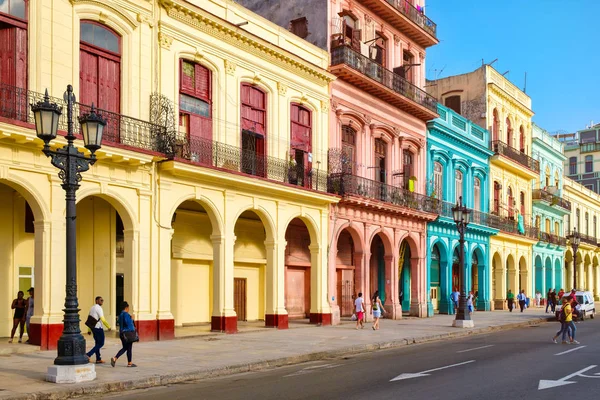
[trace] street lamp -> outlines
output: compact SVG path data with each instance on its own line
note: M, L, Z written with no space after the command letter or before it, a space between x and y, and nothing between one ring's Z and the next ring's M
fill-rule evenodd
M30 105L34 116L37 137L44 141L43 153L51 159L51 163L60 170L58 174L62 181L62 187L66 193L66 290L63 333L58 341L57 348L58 355L54 362L54 366L48 368L48 380L59 383L78 382L95 379L94 365L89 363L85 353L86 347L84 338L81 334L77 292L76 265L76 192L82 179L81 173L87 171L96 161L95 153L101 146L102 134L106 121L94 111L93 103L90 112L79 117L85 147L90 151L91 155L87 157L74 146L73 117L73 103L76 101L72 86L68 85L64 97L67 107L67 144L60 149L52 150L49 143L56 138L62 109L55 103L50 103L47 89L43 100Z
M573 251L573 289L577 289L577 251L580 244L580 234L574 226L572 235L569 235L568 238L570 241Z
M461 294L460 295L458 308L455 319L453 323L453 327L469 328L474 326L473 320L471 318L467 305L465 274L464 251L465 241L464 236L471 218L471 210L470 210L462 204L462 195L454 208L452 208L453 218L460 236L459 243L459 277Z

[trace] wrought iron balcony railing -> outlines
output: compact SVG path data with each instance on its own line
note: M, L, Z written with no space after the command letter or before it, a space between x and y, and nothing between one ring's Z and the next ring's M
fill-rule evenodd
M169 142L166 127L120 114L98 109L98 111L107 122L103 137L103 144L110 146L115 145L129 147L134 149L160 153L167 153L167 147ZM11 120L33 125L34 117L28 104L43 100L43 94L0 83L0 118L5 118ZM84 105L80 103L75 103L73 109L74 121L82 113L89 111L89 105ZM67 128L67 119L64 115L59 122L59 134L66 134ZM66 104L63 99L50 97L50 101L62 106L66 111Z
M410 20L416 24L424 30L436 38L437 32L437 25L431 20L421 11L420 11L413 5L407 0L385 0L401 13L407 16Z
M566 246L566 238L556 235L545 232L540 232L540 234L539 239L544 242L558 245L562 246Z
M337 46L331 50L331 54L332 58L331 63L332 66L344 64L366 76L382 84L388 88L401 95L432 111L437 114L437 100L433 97L401 76L385 68L371 59L359 53L348 46Z
M273 181L321 191L327 191L327 172L313 169L307 166L298 165L295 162L260 154L255 150L246 150L239 147L222 143L208 139L196 137L176 139L175 150L175 159L187 161L197 165L214 168L218 168L234 172L263 178Z
M501 141L491 141L491 150L498 154L503 155L536 172L540 172L539 161L532 158L526 154L516 149Z
M355 195L417 210L430 213L439 214L441 205L440 201L434 198L398 187L354 175L340 173L330 174L328 186L328 192L344 196L351 195Z
M598 241L596 237L590 236L585 234L579 233L580 240L585 243L595 246L599 245L598 244Z
M558 206L566 210L571 211L571 203L567 200L553 194L543 189L534 189L532 195L533 200L541 200L549 203L553 206Z

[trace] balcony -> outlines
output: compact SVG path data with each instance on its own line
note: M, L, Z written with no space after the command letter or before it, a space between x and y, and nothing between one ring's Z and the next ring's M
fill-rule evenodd
M555 235L545 232L540 232L540 236L539 237L540 241L551 244L553 244L561 246L566 246L566 238Z
M556 206L568 211L571 211L571 203L567 200L555 195L550 193L543 189L534 189L532 195L533 201L542 201L547 203L552 206Z
M107 122L103 136L103 145L123 148L150 153L166 153L169 142L166 127L120 114L98 109L98 111ZM28 104L43 100L43 94L0 83L0 120L5 120L34 129L34 117ZM50 97L50 101L63 107L63 114L59 122L59 135L66 135L67 128L66 107L66 102L62 99ZM73 106L73 119L77 122L77 117L83 113L89 111L89 105L84 105L76 102ZM81 132L77 131L76 136L80 137ZM80 129L77 123L75 129Z
M598 243L597 238L590 236L585 234L579 233L579 235L581 242L583 242L593 246L598 246Z
M373 11L375 14L384 19L390 24L412 39L419 45L425 48L434 45L438 43L437 34L437 28L436 24L407 0L358 0L363 4Z
M175 140L175 160L243 175L261 178L271 181L324 192L327 192L327 172L317 171L290 161L260 154L255 151L241 149L239 146L230 145L207 139L196 137Z
M357 196L364 199L374 200L387 204L375 205L373 206L390 211L394 210L389 205L397 206L400 213L415 216L414 211L426 213L439 214L441 206L441 202L435 198L409 191L405 189L354 175L339 173L329 175L328 190L331 193L347 197ZM360 200L356 202L364 205L364 200ZM430 221L436 218L429 217ZM409 209L404 211L400 208Z
M600 151L600 143L581 143L580 146L580 152L581 154L595 152Z
M343 45L332 48L331 53L331 73L372 95L389 103L400 109L425 121L437 118L437 100L399 75L385 68L371 59L359 53L348 46Z
M495 154L504 156L518 163L532 171L536 173L540 173L539 161L532 158L526 154L512 147L501 141L491 141L491 149Z

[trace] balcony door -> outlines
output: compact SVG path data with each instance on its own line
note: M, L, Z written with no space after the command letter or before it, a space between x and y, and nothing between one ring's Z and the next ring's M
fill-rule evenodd
M107 27L98 23L90 21L82 21L80 25L80 75L79 102L81 106L80 113L89 112L89 108L93 103L95 107L113 114L103 113L103 117L107 120L107 125L104 129L104 136L107 141L116 143L120 141L118 116L120 111L121 42L119 36Z
M309 186L309 172L312 166L312 119L310 110L298 104L291 104L291 141L290 158L291 163L289 173L289 183L295 184L301 186Z
M25 0L0 1L0 117L27 121L28 107L26 99L27 79L27 9Z
M266 145L265 141L266 129L266 94L258 88L247 84L242 84L241 89L241 123L242 127L241 138L241 152L242 172L253 175L262 176L264 177L266 172L266 162L265 153Z

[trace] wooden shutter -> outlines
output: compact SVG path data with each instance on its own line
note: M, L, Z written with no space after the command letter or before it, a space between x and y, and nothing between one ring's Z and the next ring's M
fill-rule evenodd
M16 66L15 81L15 86L22 88L27 88L27 31L28 30L16 27L12 29L14 29L15 33L15 62Z
M360 53L361 49L360 47L361 41L361 30L359 29L354 29L352 33L352 37L351 48Z
M181 59L180 72L180 89L190 94L194 93L195 89L195 69L193 64L185 61Z
M80 79L79 102L86 105L90 105L93 103L98 106L98 57L81 49L80 54Z
M120 114L120 63L103 57L99 57L98 62L98 81L99 85L98 100L99 102L98 107L104 110Z
M196 96L207 101L209 101L211 97L210 76L210 72L207 68L197 64L195 66L195 92Z

